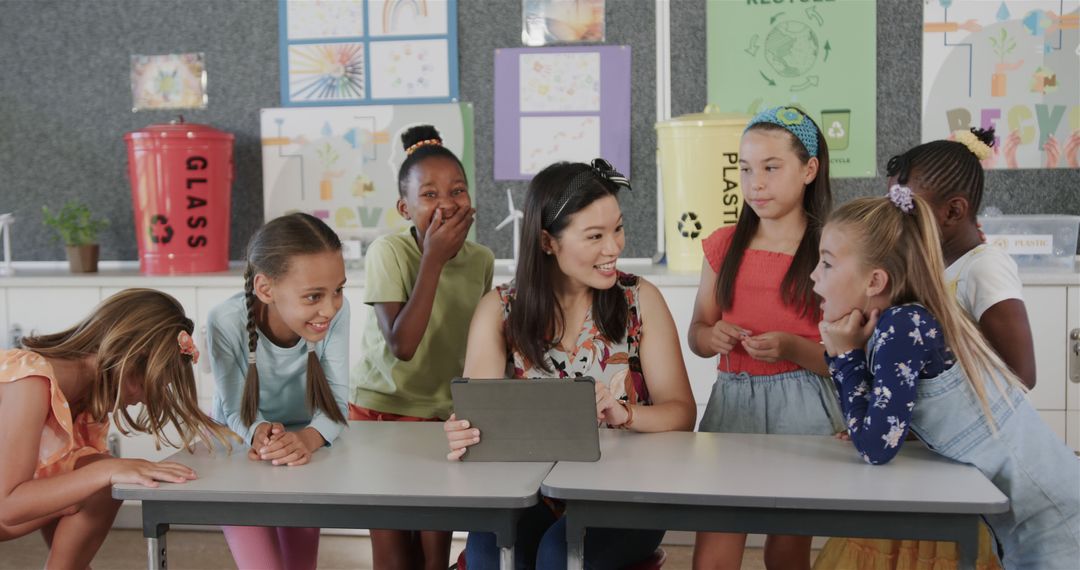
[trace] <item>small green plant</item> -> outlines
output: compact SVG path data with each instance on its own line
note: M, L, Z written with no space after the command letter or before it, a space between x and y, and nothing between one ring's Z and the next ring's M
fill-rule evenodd
M995 53L997 53L999 57L999 63L1004 63L1006 56L1013 52L1016 47L1016 42L1009 35L1003 27L1000 31L1000 35L998 38L990 37L989 40Z
M70 246L97 244L97 233L104 229L109 223L105 220L97 220L93 218L89 208L85 205L73 200L66 203L55 214L46 206L42 206L44 224L56 230L64 244Z

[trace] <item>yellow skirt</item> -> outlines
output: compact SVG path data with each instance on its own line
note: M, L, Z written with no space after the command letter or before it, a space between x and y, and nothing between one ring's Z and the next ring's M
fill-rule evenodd
M957 543L926 541L849 538L830 538L815 561L814 570L955 570L958 565ZM995 553L988 529L985 524L980 524L979 534L978 555L976 566L977 570L1002 570Z

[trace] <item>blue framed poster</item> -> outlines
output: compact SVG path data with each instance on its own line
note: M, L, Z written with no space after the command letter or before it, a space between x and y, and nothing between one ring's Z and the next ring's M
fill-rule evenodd
M279 0L280 89L282 106L335 106L355 104L455 103L459 98L457 38L457 0Z

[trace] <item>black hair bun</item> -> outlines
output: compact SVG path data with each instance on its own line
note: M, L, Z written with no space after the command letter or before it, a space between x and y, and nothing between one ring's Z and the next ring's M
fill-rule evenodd
M993 127L986 129L973 128L969 129L978 139L989 147L993 147L995 143L995 131Z
M408 128L401 136L402 143L404 149L408 149L419 142L427 140L438 140L441 144L442 140L437 129L431 125L419 125Z

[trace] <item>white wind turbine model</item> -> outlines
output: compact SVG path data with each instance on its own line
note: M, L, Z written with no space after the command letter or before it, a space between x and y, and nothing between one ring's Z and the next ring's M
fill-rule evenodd
M516 265L518 260L520 243L520 221L523 217L523 213L514 207L511 190L507 187L506 192L508 201L509 215L500 222L495 228L495 230L500 230L508 224L513 223L513 261L510 270L512 272L516 271Z
M15 221L14 215L9 213L4 214L0 214L0 234L3 244L3 260L0 264L0 275L14 275L14 270L12 266L11 251L10 227Z

